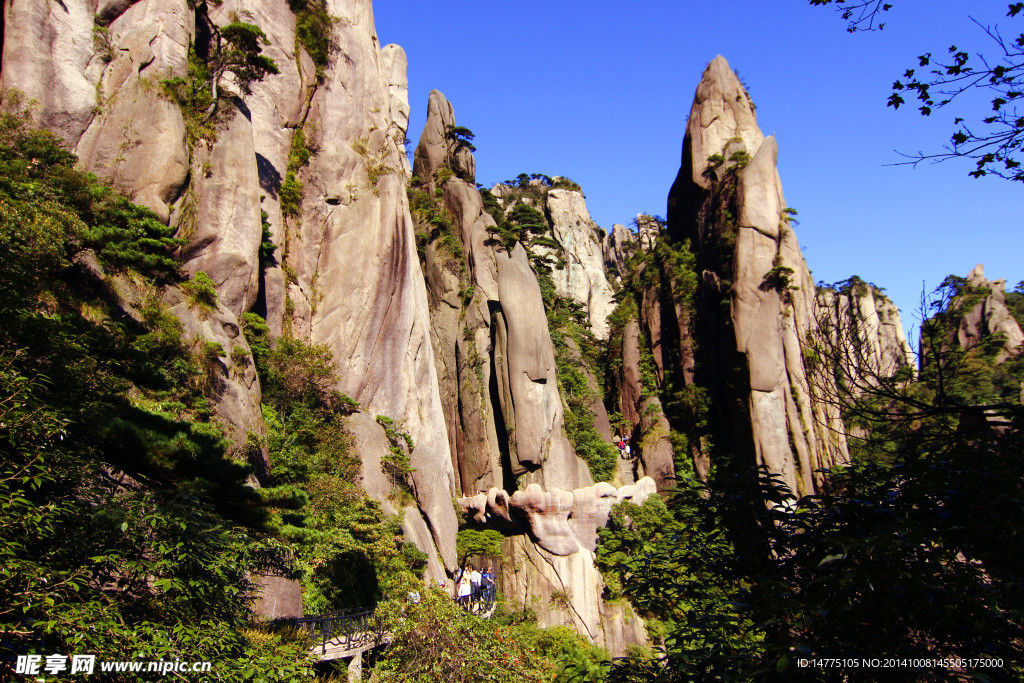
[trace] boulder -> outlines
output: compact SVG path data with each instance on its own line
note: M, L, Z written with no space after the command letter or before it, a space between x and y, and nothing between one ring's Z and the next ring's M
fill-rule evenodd
M255 576L257 592L255 611L260 618L267 620L298 618L303 617L303 608L301 586L299 581L278 576L266 575Z

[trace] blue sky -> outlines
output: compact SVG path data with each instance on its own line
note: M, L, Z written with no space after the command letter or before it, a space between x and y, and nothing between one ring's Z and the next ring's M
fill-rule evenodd
M983 112L986 102L922 118L911 105L896 112L885 106L892 82L924 52L940 53L952 43L967 49L990 47L969 15L988 25L998 21L1006 33L1024 30L1024 20L1005 18L1007 0L894 0L884 32L847 34L844 21L829 8L811 7L806 0L637 0L633 3L572 0L471 3L442 0L423 2L377 0L374 8L380 44L399 43L408 53L412 119L409 136L415 142L423 128L428 92L436 87L452 101L458 122L476 133L478 182L488 184L526 172L568 176L582 184L593 219L603 227L630 222L637 212L665 215L666 196L679 166L686 117L703 68L717 53L725 56L749 87L763 132L777 136L780 149L779 167L788 204L800 211L797 233L815 279L833 282L855 274L886 289L903 311L905 327L913 329L923 284L930 290L949 273L962 275L981 262L990 278L1006 278L1009 289L1024 278L1024 234L1020 202L1024 188L998 179L971 179L969 162L952 161L937 165L885 166L900 160L896 152L935 151L949 139L955 114Z

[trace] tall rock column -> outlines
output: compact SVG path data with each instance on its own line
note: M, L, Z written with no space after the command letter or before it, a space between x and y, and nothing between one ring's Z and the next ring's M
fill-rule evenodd
M414 187L431 305L435 350L446 414L455 418L451 441L457 456L455 465L463 493L472 494L498 486L511 490L532 483L569 490L590 482L589 471L564 435L564 410L558 390L554 352L538 281L521 244L508 251L495 236L495 221L484 209L483 198L471 181L476 168L473 154L449 134L456 126L453 107L439 91L430 92L427 119L415 156L414 172L420 183Z
M684 140L682 166L669 198L669 231L675 238L691 238L702 279L696 335L706 375L696 380L712 388L713 411L718 415L719 444L781 476L786 485L799 496L815 492L820 483L816 470L848 461L845 438L837 407L815 394L804 363L803 348L815 331L815 288L791 225L776 166L778 149L774 137L765 138L758 128L751 100L724 58L719 56L709 64L697 89Z
M311 101L305 127L306 140L315 153L299 175L304 187L298 215L288 230L285 265L291 274L287 292L285 328L330 348L339 370L338 389L361 403L366 411L391 417L403 425L415 442L410 456L414 493L445 567L454 569L457 520L450 500L456 489L432 348L427 294L417 255L412 219L409 212L402 159L405 132L391 116L392 95L368 0L334 0L328 3L328 12L341 19L335 27L336 50Z

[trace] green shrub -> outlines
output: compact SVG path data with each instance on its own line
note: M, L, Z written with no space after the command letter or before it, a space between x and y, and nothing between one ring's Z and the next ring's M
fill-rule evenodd
M217 308L218 303L215 285L208 275L203 271L197 271L190 280L182 283L181 288L188 298L191 306L212 310Z
M296 15L296 43L304 48L316 65L318 81L322 81L330 56L337 48L334 38L334 30L339 20L329 14L324 0L289 0L289 4L292 10Z

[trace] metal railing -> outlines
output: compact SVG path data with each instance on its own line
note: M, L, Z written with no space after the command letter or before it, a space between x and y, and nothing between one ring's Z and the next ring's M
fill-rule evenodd
M308 630L315 640L319 640L322 654L326 654L327 642L334 641L333 645L346 650L375 645L383 636L373 618L374 609L349 609L327 614L300 618L294 620L296 624Z
M328 643L334 648L342 650L354 650L376 646L385 641L385 636L379 623L374 618L375 610L370 608L358 608L293 619L294 623L308 631L321 649L321 654L326 655ZM452 598L458 605L471 614L488 618L496 603L497 595L496 585L474 587L469 595Z

